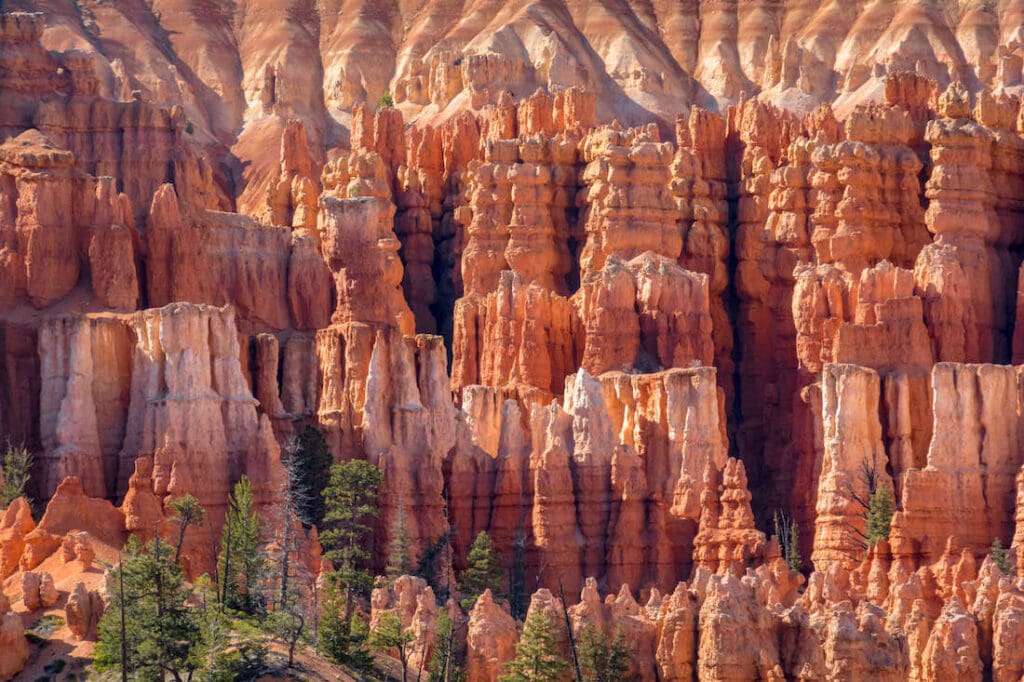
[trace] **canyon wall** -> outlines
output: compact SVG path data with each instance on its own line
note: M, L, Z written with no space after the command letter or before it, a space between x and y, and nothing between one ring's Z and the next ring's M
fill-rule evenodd
M518 615L568 602L571 622L624 633L636 656L634 679L1018 679L1024 582L1024 379L1024 204L1021 12L1015 3L733 3L633 3L621 13L586 2L426 3L409 17L358 3L284 4L257 0L226 8L164 0L150 6L7 2L0 28L0 435L37 452L30 492L46 511L37 524L17 501L0 520L0 575L10 596L43 575L114 553L129 534L169 533L168 504L185 491L200 498L211 524L188 531L183 560L190 577L209 570L231 485L246 474L270 530L298 523L284 511L282 444L308 424L321 430L335 460L366 459L384 472L373 567L382 570L401 519L417 559L440 537L457 576L476 533L488 532L521 594L482 596L464 620L473 679L494 679L514 651ZM406 577L372 597L374 614L394 608L426 642L440 607L429 587ZM867 500L881 488L895 509L888 540L867 543ZM57 580L78 629L88 634L94 585ZM316 535L296 530L298 564L312 579L321 568ZM776 517L796 527L797 559L774 534ZM988 555L995 539L1010 550L1009 575Z

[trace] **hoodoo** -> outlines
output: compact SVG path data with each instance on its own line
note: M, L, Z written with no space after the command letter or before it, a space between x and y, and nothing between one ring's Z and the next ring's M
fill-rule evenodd
M119 671L141 678L310 679L562 680L1019 680L1024 672L1024 173L1024 10L1017 0L777 2L535 0L384 3L332 0L239 0L233 3L8 0L0 13L0 681Z

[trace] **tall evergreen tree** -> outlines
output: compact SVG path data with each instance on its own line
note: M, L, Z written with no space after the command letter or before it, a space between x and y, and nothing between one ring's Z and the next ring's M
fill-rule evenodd
M172 548L157 537L144 547L133 537L126 546L122 563L114 569L109 592L110 605L100 619L94 663L99 670L123 670L121 658L134 678L148 682L163 681L169 676L176 682L183 682L191 677L197 666L195 653L200 639L200 626L195 613L186 603L190 592L186 586L181 569L172 559ZM124 636L122 640L122 613L124 618Z
M346 597L346 592L339 583L336 572L328 575L324 591L324 598L320 613L317 646L327 657L336 663L348 665L358 670L373 670L373 657L367 647L368 630L358 611L351 608ZM346 610L350 615L346 616Z
M446 609L441 609L438 614L437 625L433 653L428 666L430 682L459 682L465 678L460 652L461 648L456 640L456 629Z
M379 515L378 493L382 480L381 472L374 465L362 460L353 460L332 466L330 483L324 492L327 509L324 520L325 529L320 535L320 541L325 550L324 555L334 564L343 584L356 584L366 592L372 586L372 578L367 568L372 555L367 542L373 531L372 521Z
M268 615L268 622L271 631L286 647L288 654L287 664L290 668L294 662L294 657L297 646L305 631L306 621L305 611L297 600L293 598L286 603L278 606L277 610Z
M393 611L388 611L381 615L375 628L371 630L368 641L372 647L386 654L393 650L397 651L402 670L402 682L407 682L409 646L417 639L411 628L403 628L399 615Z
M866 529L865 533L868 546L872 546L880 539L888 539L890 531L891 521L893 514L893 501L888 487L881 483L873 491L870 498L866 519Z
M197 499L192 494L187 493L172 500L170 507L174 514L171 520L177 523L179 527L179 532L175 548L174 559L176 563L180 563L180 556L187 528L191 526L197 527L201 525L206 512Z
M196 581L191 602L196 603L194 608L200 627L200 639L194 650L194 659L197 666L197 678L203 682L230 682L241 679L251 679L265 663L266 651L261 640L233 631L230 618L217 607L218 592L208 575L203 575Z
M1012 556L1009 549L1003 547L1000 539L997 536L993 541L990 547L990 555L994 564L997 566L1004 575L1013 576L1014 572L1012 562Z
M582 629L579 636L579 660L585 682L619 682L629 670L632 653L623 636L621 631L617 631L611 641L595 626L589 625Z
M17 497L25 497L31 507L32 501L26 494L26 486L31 477L31 471L34 461L34 454L24 446L15 446L8 441L2 464L3 475L2 486L0 490L0 507L7 508Z
M790 526L789 539L786 556L787 565L791 571L799 572L802 568L803 561L799 549L799 532L797 523L792 522Z
M338 632L329 632L327 638L338 657L351 656L350 648L354 640L352 627L356 597L368 594L372 586L372 575L370 571L372 526L373 521L379 514L378 491L382 481L381 471L364 460L354 460L334 465L331 469L330 483L324 491L326 510L320 541L325 550L324 555L335 567L329 581L333 593L330 607L336 607L336 615L326 603L321 620L321 628L336 628Z
M385 569L385 573L389 580L393 580L403 575L408 575L414 572L411 559L412 543L405 520L404 506L400 503L396 520L391 529L391 543L387 565Z
M496 598L504 595L502 588L503 574L500 555L494 548L487 533L482 531L476 536L467 556L467 568L460 574L460 590L463 596L460 603L464 610L468 611L472 609L477 599L485 590L490 589Z
M451 589L451 569L447 562L442 573L442 561L454 535L453 531L449 529L432 542L427 545L420 557L414 572L415 575L424 579L432 589L439 602L446 602Z
M546 613L537 608L526 620L522 634L516 646L516 657L506 665L506 673L499 678L501 682L553 682L560 679L567 663L561 652L554 624Z
M218 558L218 565L221 582L221 600L223 605L250 614L261 612L264 606L261 585L266 573L266 563L261 547L260 519L253 507L253 494L250 480L243 475L230 495L228 512L222 533L221 549Z
M524 519L521 517L519 526L514 537L512 561L509 572L509 597L511 616L517 620L521 619L526 615L528 604L528 598L526 590L526 536L524 528Z
M323 589L323 600L320 611L320 622L317 635L318 639L317 646L329 659L339 664L345 662L350 649L349 633L350 623L344 623L344 595L336 579L329 573Z
M285 462L288 479L287 495L289 504L299 520L305 528L321 524L326 510L323 492L329 482L332 459L327 443L320 431L308 424L299 435L289 439L285 446L286 457Z

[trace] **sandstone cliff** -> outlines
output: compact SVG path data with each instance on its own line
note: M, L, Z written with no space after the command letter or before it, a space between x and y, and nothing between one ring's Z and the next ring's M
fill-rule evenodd
M470 678L495 680L514 653L518 615L567 606L572 626L623 632L635 656L631 679L1019 679L1024 596L1024 472L1020 418L1024 353L1024 139L1020 3L625 2L621 7L575 0L374 5L360 2L80 3L10 1L0 14L0 433L38 453L30 491L45 512L37 524L22 499L0 519L0 574L7 595L30 606L63 605L74 638L89 640L101 607L91 565L109 560L128 536L173 532L166 505L188 491L208 509L210 526L187 531L183 563L190 577L209 570L231 484L247 474L271 531L296 522L283 512L281 443L308 424L322 431L335 459L367 458L385 474L373 567L383 569L397 519L405 520L415 559L443 537L442 564L458 575L475 534L486 530L523 586L510 604L488 593L465 615L410 576L374 592L372 616L394 610L417 635L414 665L427 661L440 607L466 628ZM891 491L895 511L888 540L866 543L866 501L875 486ZM0 677L23 666L20 633L2 599ZM791 570L772 521L777 514L796 526L801 564ZM310 579L321 569L315 531L295 551ZM1011 548L1011 576L987 558L994 539Z

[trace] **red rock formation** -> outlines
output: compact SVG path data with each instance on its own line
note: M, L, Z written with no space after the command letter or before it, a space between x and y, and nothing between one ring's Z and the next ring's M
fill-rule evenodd
M719 474L709 467L708 474L719 480L718 484L706 481L701 501L700 529L694 540L694 563L716 573L725 573L742 570L764 551L764 534L754 528L754 518L750 508L750 494L747 488L747 478L742 462L730 458Z
M487 529L509 566L523 557L526 585L584 591L574 621L622 631L637 655L629 678L920 679L1019 677L1020 588L983 557L997 536L1024 567L1018 367L981 364L1024 358L1020 266L1024 144L1020 131L1020 14L1009 4L938 11L926 3L632 3L626 11L583 2L426 3L421 8L346 6L346 12L283 12L270 0L218 10L163 0L158 8L113 3L0 18L0 434L39 452L30 493L49 508L37 528L23 502L13 502L0 523L0 572L17 593L24 571L83 571L133 532L144 537L173 530L165 506L184 491L200 496L215 524L187 531L183 563L191 576L212 563L211 542L230 484L246 473L269 525L284 525L279 441L308 422L322 429L336 458L368 458L385 472L374 563L382 565L396 520L404 518L417 552L449 530L455 537L443 560L459 569L474 534ZM516 626L488 596L471 629L470 662L482 679L495 678L511 653ZM864 463L897 497L890 542L863 548ZM774 509L789 513L816 568L805 589L761 532ZM425 591L406 584L377 598L425 634L431 609ZM88 636L91 599L77 592L67 620ZM321 568L314 533L294 549L310 576ZM558 609L552 593L541 591L533 608ZM386 90L396 93L396 106L370 107ZM628 587L602 604L597 589ZM642 608L628 590L650 591ZM451 379L442 338L451 338Z
M20 615L11 611L10 601L5 595L0 598L0 611L4 613L0 628L0 677L7 679L13 679L24 667L30 655L29 646Z
M457 388L476 383L492 386L523 385L522 391L528 393L533 389L543 397L562 391L565 377L578 367L578 353L574 339L579 325L575 312L567 299L551 291L525 281L516 272L504 271L500 276L495 290L487 296L460 299L455 308L455 340L452 345L456 360L453 365L452 385Z
M810 222L815 196L811 189L813 143L800 137L788 143L788 129L796 123L782 112L756 101L730 111L727 153L730 197L735 197L735 235L733 247L737 262L732 277L738 306L734 326L737 343L737 444L751 472L756 509L793 508L796 519L809 518L813 502L803 494L815 481L799 478L800 468L789 463L807 459L813 447L808 438L794 438L810 410L800 399L801 388L807 383L807 377L798 376L795 324L792 305L794 284L793 271L798 262L811 260ZM789 163L781 165L783 155Z
M1018 586L1002 591L998 599L993 620L994 624L992 668L994 680L1010 680L1019 675L1024 674L1024 657L1018 645L1024 624L1024 598Z
M557 587L556 576L561 575L565 589L575 589L587 573L597 576L601 584L641 586L649 582L670 587L688 571L706 482L695 470L717 472L727 461L721 405L713 370L702 368L639 376L612 373L595 380L582 370L568 382L564 404L532 408L528 418L530 441L522 431L520 411L512 401L482 403L483 395L475 392L471 405L483 449L496 447L496 462L459 445L450 463L453 478L458 470L476 490L493 486L490 527L460 501L450 509L452 524L461 531L455 554L461 555L477 530L487 530L497 543L510 545L519 532L527 542L527 576L541 569L540 583ZM655 406L664 406L665 416L653 419ZM584 515L577 512L583 508L599 511ZM491 428L498 433L484 437Z
M865 519L871 493L869 485L872 478L880 486L886 486L892 495L891 481L887 472L887 458L882 442L878 414L879 378L873 370L853 365L826 365L823 374L824 453L818 486L813 561L816 569L823 571L833 562L839 562L849 568L857 562L865 544Z
M703 679L784 679L783 672L778 659L778 650L768 644L771 639L771 622L767 611L757 608L752 585L727 574L723 576L712 576L707 585L707 593L700 609L700 633L698 655L698 676ZM744 647L733 647L730 642L743 641L748 644Z
M96 178L75 170L75 156L35 130L30 130L0 145L0 189L13 200L5 202L0 225L0 283L0 305L9 306L26 299L37 309L57 303L74 289L83 273L90 275L95 296L100 305L121 310L134 310L139 294L135 265L137 244L130 202L126 196L117 192L111 178Z
M34 611L52 606L58 601L58 595L51 574L47 572L24 571L21 575L21 589L23 597L23 604L28 611Z
M124 520L117 524L149 536L164 519L164 499L189 492L199 499L218 526L231 482L246 473L253 481L258 505L278 505L283 474L279 448L266 417L261 420L239 360L239 343L232 310L181 304L130 315L98 315L53 319L44 325L40 352L44 371L43 392L44 492L56 490L60 477L74 475L85 495L114 499L124 494ZM185 553L198 572L213 561L209 542L196 537Z
M289 234L286 228L259 225L245 216L208 211L195 212L183 211L173 185L162 185L153 197L147 228L148 253L147 258L149 304L155 308L178 300L222 306L229 303L237 308L242 318L260 330L287 328L290 323L288 298ZM316 291L307 291L313 300L295 308L299 310L325 302ZM321 287L325 281L322 276L314 280ZM300 286L294 295L299 296L303 293ZM304 320L297 320L297 325L304 326Z
M469 616L467 643L466 674L468 679L496 682L502 670L502 665L515 657L515 646L517 635L516 622L494 600L490 590L486 590L477 600Z
M449 530L443 494L442 458L455 444L455 411L452 405L446 374L444 349L439 337L422 335L414 339L393 333L388 337L380 332L374 345L366 378L366 401L364 405L362 427L363 449L370 462L377 464L382 471L384 480L380 497L382 535L390 545L391 536L401 517L415 549L412 560L418 559L418 551L435 542Z
M694 597L687 589L685 583L680 583L669 597L663 601L658 614L662 622L658 647L656 655L659 675L666 680L692 680L696 669L698 633L697 626L697 607Z
M118 454L124 441L132 373L133 332L122 316L100 316L89 318L56 318L46 321L40 330L40 350L42 379L40 410L43 417L40 426L45 462L40 490L48 498L63 478L70 475L79 476L87 495L110 498L115 494L118 474Z
M893 553L925 561L934 560L947 538L955 537L959 545L981 553L997 537L1007 546L1012 535L1011 525L1017 489L1015 479L1022 463L1018 454L1020 419L1017 408L1020 380L1016 368L990 365L959 365L940 363L935 366L932 374L934 422L925 468L908 470L905 474L900 510L893 519Z
M360 321L382 326L398 326L404 333L414 333L414 318L401 294L402 267L397 255L399 244L391 227L395 207L384 199L374 196L360 196L342 200L329 197L323 197L320 224L320 229L323 252L328 265L334 275L338 299L332 322Z
M562 392L562 378L581 365L593 373L635 366L649 368L687 366L695 362L710 365L714 357L707 279L677 266L683 243L668 187L670 144L657 144L650 130L596 129L579 144L588 166L579 178L587 185L575 199L583 212L575 226L568 216L565 195L575 187L575 155L572 131L540 145L532 138L485 141L484 162L475 166L471 200L473 214L462 264L467 296L456 303L453 382L457 388L473 383L527 385L545 394ZM571 258L572 243L586 238L578 263L582 286L570 307L564 297L567 283L575 282L576 265ZM551 104L537 97L524 104L527 120ZM549 199L538 188L552 184L557 192ZM548 363L533 350L547 347Z
M574 348L577 320L565 297L568 292L567 276L575 267L569 249L575 227L571 217L577 180L577 131L562 129L554 136L553 102L541 93L523 105L524 123L538 118L549 122L521 125L519 139L488 139L482 143L483 160L470 165L471 183L468 192L472 219L466 228L467 241L463 250L461 278L466 295L455 304L453 385L459 387L475 383L498 385L508 382L560 394L564 377L578 367L578 353ZM490 133L498 137L514 133L496 128ZM539 356L537 350L548 348L547 353Z
M1024 465L1022 465L1022 470L1018 472L1016 479L1016 499L1014 519L1015 523L1015 530L1012 542L1012 546L1016 548L1016 561L1018 577L1024 577L1024 556L1021 555L1024 550L1024 525Z
M582 364L592 374L635 366L647 369L687 366L696 363L712 365L714 356L707 277L685 271L676 264L682 254L682 236L674 216L674 202L668 189L671 144L654 142L647 131L636 130L624 133L611 129L600 129L583 142L584 158L589 162L582 176L588 187L577 199L587 205L581 217L588 237L580 255L581 287L576 299L584 333Z
M78 582L75 588L68 596L65 608L65 619L68 626L77 640L94 640L97 635L97 627L104 610L104 602L99 592L94 590L88 590L83 582Z
M107 546L120 547L126 538L124 531L124 518L120 511L106 500L87 497L80 480L70 475L57 488L36 528L25 536L25 547L20 564L21 570L31 570L61 547L63 537L69 533L84 530Z
M923 250L915 267L915 277L925 305L925 318L935 342L937 359L941 361L984 362L1009 358L1009 303L1002 282L1008 273L1005 252L1000 252L1000 222L995 211L996 195L990 190L993 144L992 131L971 119L969 94L961 84L955 82L939 97L938 118L928 123L926 139L932 146L933 172L925 190L929 202L926 221L936 240Z
M923 654L923 664L921 672L924 679L943 679L953 677L971 680L981 680L981 666L978 657L977 629L975 624L958 600L954 596L947 604L932 630Z
M25 547L25 539L35 528L30 507L24 497L19 497L8 506L0 523L0 550L2 550L0 568L0 576L8 577L18 569L20 559Z
M727 176L725 146L726 141L725 120L719 115L694 107L688 119L678 117L676 123L677 153L672 165L671 190L675 197L683 234L683 247L679 262L684 269L707 274L711 309L713 339L715 344L714 363L719 373L719 380L726 394L726 406L732 406L734 365L732 355L734 344L732 322L726 309L725 295L730 279L727 263L731 248L728 232Z
M433 650L437 628L438 606L433 592L423 579L405 575L397 578L392 584L375 587L371 597L372 612L370 622L371 630L375 628L382 615L392 612L398 615L403 629L411 631L413 638L408 647L407 656L409 665L415 668L425 668L430 661Z

